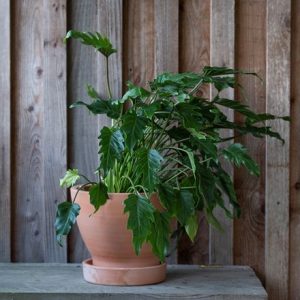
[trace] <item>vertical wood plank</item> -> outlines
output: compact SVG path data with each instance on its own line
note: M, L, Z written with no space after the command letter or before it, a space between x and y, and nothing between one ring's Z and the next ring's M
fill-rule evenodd
M234 67L234 51L235 29L235 0L230 0L226 1L220 0L211 0L211 42L210 46L211 52L211 56L210 60L212 66L221 66ZM233 222L225 216L224 211L218 208L214 211L216 216L220 221L224 230L224 234L210 226L210 263L215 264L232 264L233 260ZM222 96L227 98L232 99L234 95L233 89L228 89L223 92ZM229 119L233 120L233 115L232 110L223 110ZM233 168L230 166L226 166L226 170L228 173L233 175ZM227 132L225 133L231 136L233 134ZM215 91L211 91L213 96L214 92Z
M188 0L190 1L180 0L179 23L179 68L180 72L200 72L203 67L210 65L210 0L198 1L200 0ZM186 235L182 237L178 247L178 262L184 264L208 264L209 258L208 256L209 252L209 228L203 213L199 213L199 230L194 243L191 243L189 239ZM209 97L209 87L205 86L198 92L204 97Z
M291 212L290 219L290 255L289 262L290 272L289 270L290 280L289 288L290 294L289 293L290 299L294 299L299 300L300 292L299 279L300 261L299 257L300 241L300 206L299 202L300 196L300 174L299 167L297 168L300 164L300 154L299 150L300 140L300 135L299 131L300 125L299 119L300 111L300 89L297 78L299 77L299 71L298 67L300 63L300 20L297 13L300 9L300 0L292 0L292 39L291 48L292 52L291 61L291 113L292 120L291 125L291 153L290 160L295 167L291 167L290 178L291 197L290 212Z
M285 145L275 139L267 138L266 149L266 210L265 257L266 287L270 300L281 299L288 299L289 249L289 147L290 143L289 138L290 131L288 122L277 121L272 123L273 129L279 132L285 140ZM291 0L267 0L267 67L266 71L267 109L267 113L271 113L277 115L290 115L290 32Z
M289 291L289 299L299 300L300 298L299 271L300 273L300 258L299 254L300 246L300 166L300 153L299 149L300 143L300 118L299 120L300 112L300 86L298 80L300 74L299 70L300 62L300 20L298 13L300 10L300 0L292 0L292 24L291 63L291 116L292 120L291 125L291 133L290 144L291 150L290 161L293 163L290 168L290 190L290 202L290 250L289 265L290 269L289 272L290 278Z
M179 20L179 0L154 0L154 14L155 18L154 22L155 30L155 76L161 73L166 72L178 72L179 56L179 30L178 26ZM171 253L167 260L168 263L173 264L177 263L177 252L172 250L176 247L177 241L173 240L170 247Z
M246 146L251 156L259 165L261 173L260 177L251 176L244 168L237 168L234 173L235 177L235 186L239 202L241 206L242 214L241 218L234 221L234 263L241 265L250 265L260 277L262 281L264 278L264 241L265 219L264 213L265 197L265 140L255 138L251 136L246 136L235 140ZM266 0L237 0L236 5L236 68L258 73L265 83L266 44ZM266 100L265 85L258 78L250 76L240 76L237 81L244 87L244 91L236 89L236 98L243 103L248 105L258 113L265 113ZM242 121L241 115L237 114L235 119L237 122Z
M44 161L44 187L45 217L44 246L45 256L44 261L49 262L67 262L67 246L61 247L56 243L55 232L53 226L58 203L66 200L66 193L59 185L59 178L63 177L67 166L66 148L67 144L66 137L66 127L67 129L66 116L67 103L66 94L66 48L63 42L63 38L66 32L66 0L55 0L51 1L45 0L43 9L44 17L43 29L44 39L43 43L44 49L44 92L43 102L44 108L44 130L43 137L45 142L43 151Z
M70 11L70 28L86 31L98 31L110 38L114 46L118 49L118 53L113 55L110 59L111 74L110 74L113 96L120 96L122 87L122 69L121 65L122 49L122 1L97 0L88 2L78 1L72 1ZM104 116L96 117L89 114L84 110L74 110L70 112L70 121L68 125L71 131L70 144L71 144L70 161L70 166L78 168L82 174L87 174L89 178L94 178L94 172L99 165L98 150L98 138L100 129L104 126L109 126L112 122ZM102 56L91 49L73 41L70 48L69 57L70 76L69 89L69 104L79 99L87 99L84 85L88 83L93 85L102 97L107 98L106 89L105 61ZM79 262L90 256L82 241L77 228L75 227L69 240L70 244L69 261L74 262Z
M12 111L13 121L13 154L14 158L12 190L13 208L13 219L12 260L20 262L44 262L44 214L45 210L44 201L44 168L43 151L44 147L43 128L43 80L44 76L43 61L43 26L43 1L28 0L12 2L13 19L12 24L14 23L12 43L14 44L12 61L14 62L12 88L13 107Z
M178 0L155 0L154 3L155 27L155 75L164 72L178 72L179 53L178 48L179 46L178 41L179 35L178 37L179 31L178 25L179 19L179 4Z
M123 74L123 81L124 83L129 80L138 85L146 86L148 82L153 79L155 62L154 54L155 50L154 39L154 4L153 0L124 0L124 30L123 41L124 39L123 48L124 55Z
M11 185L11 148L10 144L11 132L11 120L10 115L11 103L10 86L11 88L10 77L11 73L10 66L11 61L10 52L10 32L11 27L10 14L10 0L0 1L0 26L2 33L2 40L0 48L0 67L1 71L0 76L0 118L1 122L0 131L0 181L1 185L0 208L0 262L9 262L11 258L11 230L10 226L11 218L11 207L10 203L11 199L10 195Z

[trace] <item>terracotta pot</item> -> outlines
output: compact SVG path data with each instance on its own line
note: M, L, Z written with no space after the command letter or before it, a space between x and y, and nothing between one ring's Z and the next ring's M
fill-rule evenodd
M93 215L94 208L90 203L89 195L88 191L79 191L76 201L81 207L80 213L77 219L78 226L83 240L92 257L83 263L84 276L87 281L100 284L125 285L134 285L147 284L159 282L164 280L166 268L165 264L160 264L159 260L152 253L150 244L144 245L139 256L135 255L132 245L132 233L127 228L127 223L128 215L124 213L124 200L128 198L129 193L110 193L107 202ZM152 201L155 206L159 207L159 202L156 196L152 196ZM71 196L73 200L78 189L75 187L71 189Z

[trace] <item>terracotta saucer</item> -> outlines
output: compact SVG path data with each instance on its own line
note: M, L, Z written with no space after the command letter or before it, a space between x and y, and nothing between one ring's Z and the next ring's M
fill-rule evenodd
M158 283L164 281L166 277L166 263L148 267L122 268L115 268L96 266L92 265L92 258L83 261L83 273L84 279L88 282L95 284L112 285L145 285Z

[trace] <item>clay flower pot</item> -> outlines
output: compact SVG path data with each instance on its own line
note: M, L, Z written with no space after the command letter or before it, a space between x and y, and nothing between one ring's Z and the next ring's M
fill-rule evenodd
M97 284L118 285L140 285L157 283L163 281L166 275L166 264L161 264L155 255L153 255L150 244L144 245L139 256L135 255L132 245L132 233L127 228L127 223L128 215L124 213L124 200L128 198L129 193L110 193L107 202L93 215L94 208L90 203L89 195L88 191L81 190L77 196L76 201L81 207L80 213L77 219L78 226L83 240L92 257L83 262L83 274L86 281ZM73 200L77 190L77 186L71 189L71 196ZM159 205L157 197L155 195L152 199L154 206Z

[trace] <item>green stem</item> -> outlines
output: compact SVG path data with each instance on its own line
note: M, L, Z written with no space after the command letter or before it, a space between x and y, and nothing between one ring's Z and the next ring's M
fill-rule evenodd
M106 57L106 77L107 87L109 98L112 99L112 94L110 86L109 77L109 70L108 57Z
M72 202L73 203L75 203L76 198L80 190L81 191L85 186L90 185L90 181L89 183L84 184L78 188L78 189Z

